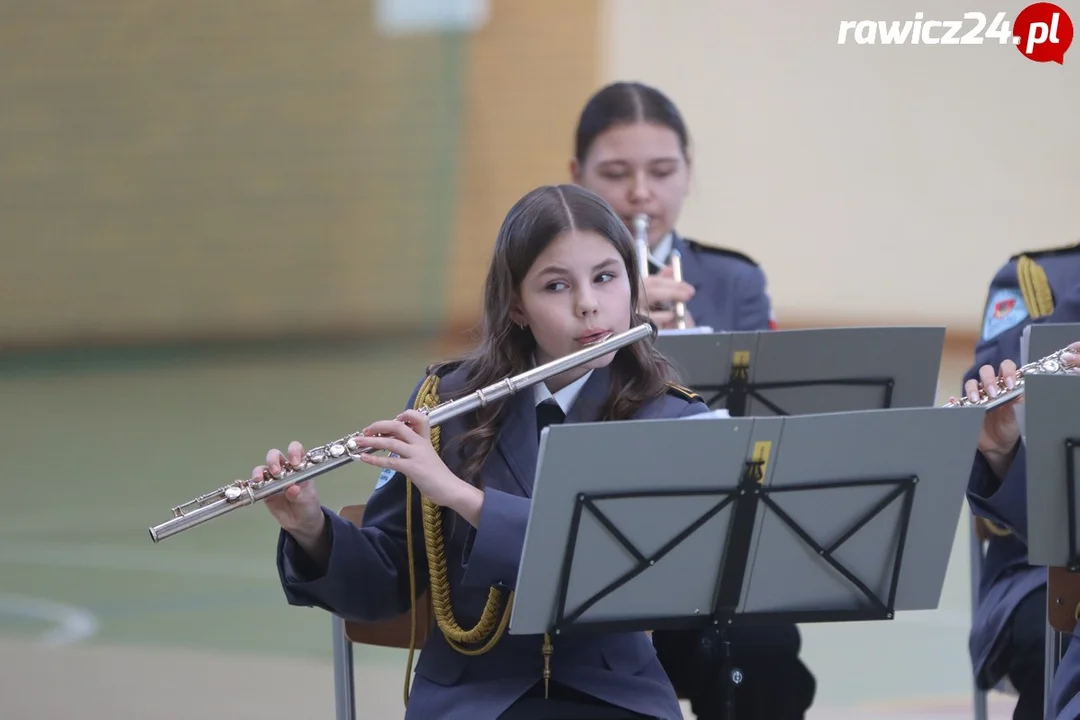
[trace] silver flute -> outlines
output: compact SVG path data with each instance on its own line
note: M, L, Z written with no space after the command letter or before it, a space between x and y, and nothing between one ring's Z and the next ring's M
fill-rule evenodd
M150 537L155 543L233 511L253 504L283 492L291 486L337 469L375 450L362 446L363 434L356 432L327 444L308 450L299 464L284 466L278 478L265 471L261 479L239 480L172 509L173 518L149 529ZM621 333L611 335L563 357L493 384L460 398L444 402L425 412L432 428L450 419L475 410L646 338L655 338L656 330L654 324L646 322Z
M974 401L965 396L942 406L947 408L958 407L979 407L988 410L1019 399L1024 393L1024 378L1033 375L1055 375L1078 374L1080 367L1065 362L1062 355L1073 352L1066 347L1043 358L1026 364L1018 368L1013 388L1008 388L1003 378L998 376L993 384L997 392L992 398L988 390L981 383L978 387L978 400Z

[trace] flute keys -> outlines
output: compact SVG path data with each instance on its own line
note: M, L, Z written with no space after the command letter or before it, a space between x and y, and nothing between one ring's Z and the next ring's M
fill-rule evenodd
M224 493L226 500L231 502L240 498L243 494L243 490L239 487L234 485L226 487Z
M327 457L326 452L323 448L316 448L307 453L307 459L314 464L319 464L325 461Z
M340 442L336 442L331 444L329 450L330 455L335 458L339 458L346 454L346 448L344 444Z

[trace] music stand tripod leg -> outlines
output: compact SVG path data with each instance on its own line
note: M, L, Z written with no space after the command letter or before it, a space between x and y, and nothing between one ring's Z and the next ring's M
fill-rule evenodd
M1052 690L1053 678L1056 673L1059 657L1059 638L1058 634L1048 622L1046 626L1045 644L1044 687L1043 705L1045 714L1045 707L1051 696Z
M331 615L332 623L334 678L336 720L356 720L355 701L354 672L353 654L351 643L345 634L345 624L343 619L336 615Z
M732 646L729 629L725 626L721 633L721 641L723 649L723 666L725 693L726 717L730 720L735 720L736 716L735 703L735 692L745 679L743 671L735 666L731 650Z

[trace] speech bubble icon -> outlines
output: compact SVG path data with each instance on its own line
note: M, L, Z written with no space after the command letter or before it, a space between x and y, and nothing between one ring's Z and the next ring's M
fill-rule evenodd
M1074 35L1073 23L1067 12L1057 5L1046 2L1038 2L1025 7L1017 16L1013 26L1014 43L1021 54L1030 60L1041 63L1054 62L1063 65L1064 55L1071 45Z

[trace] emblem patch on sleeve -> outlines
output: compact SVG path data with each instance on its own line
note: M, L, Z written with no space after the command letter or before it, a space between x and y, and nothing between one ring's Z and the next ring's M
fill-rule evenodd
M1029 314L1021 292L1013 287L995 290L991 295L986 308L982 331L982 341L990 340L1005 331L1018 325L1028 318Z
M389 468L384 468L379 475L374 489L378 490L390 482L398 471ZM400 457L392 453L391 452L390 457Z

